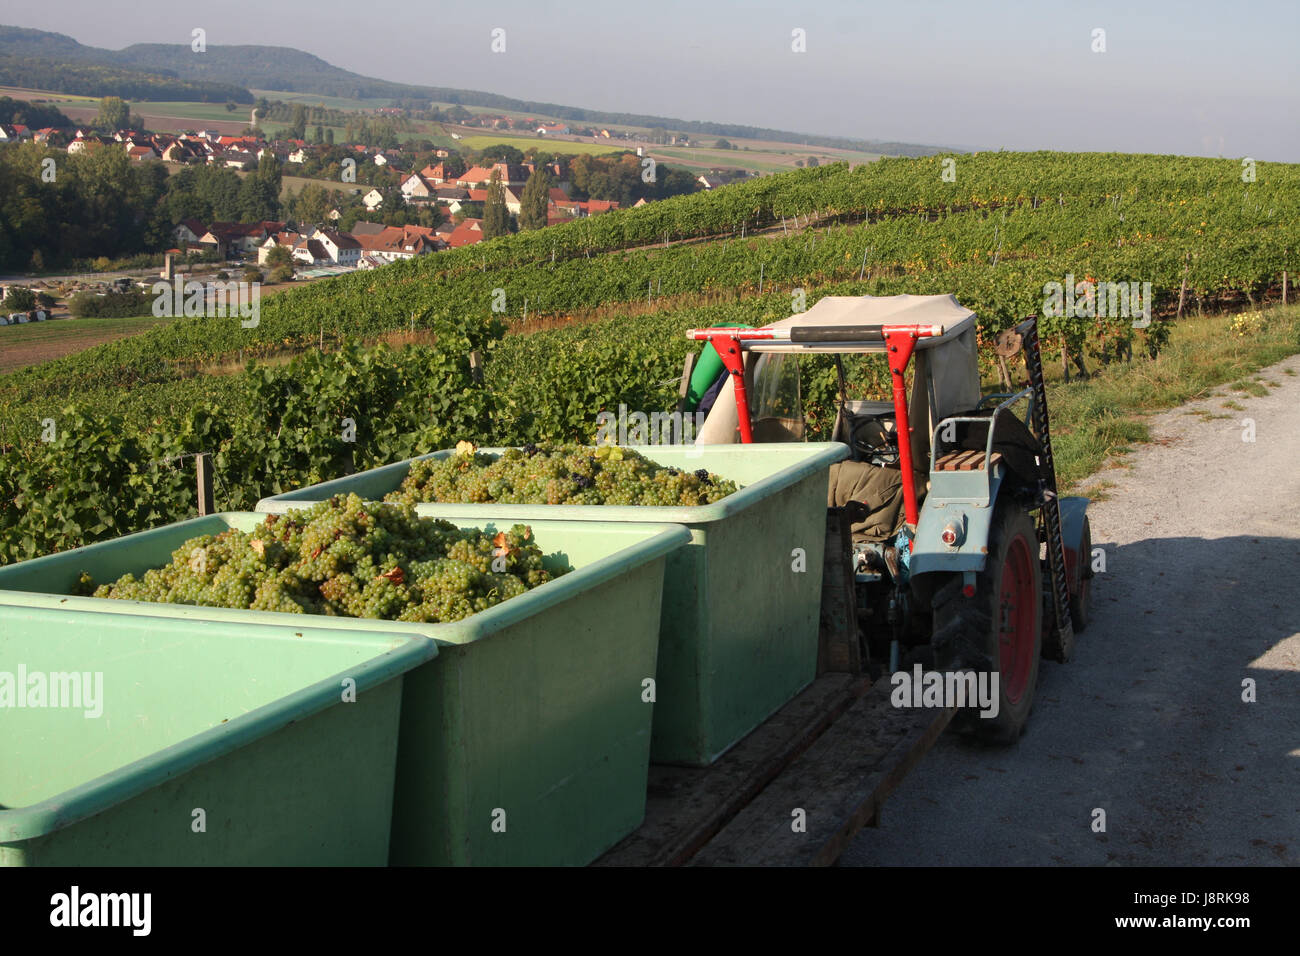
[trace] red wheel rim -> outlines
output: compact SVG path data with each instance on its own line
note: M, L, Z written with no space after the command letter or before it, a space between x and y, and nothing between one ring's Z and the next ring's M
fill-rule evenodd
M1001 578L999 601L1000 618L999 633L1000 681L1006 700L1014 705L1025 693L1033 663L1035 630L1037 625L1037 603L1039 596L1034 593L1030 550L1024 537L1018 534L1012 541L1005 557Z

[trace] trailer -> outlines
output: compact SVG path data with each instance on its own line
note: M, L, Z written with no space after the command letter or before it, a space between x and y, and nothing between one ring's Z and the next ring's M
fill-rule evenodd
M950 296L826 297L808 311L757 329L731 327L690 330L688 337L709 344L701 359L708 388L688 363L682 379L680 408L691 412L697 399L710 405L697 443L802 441L805 424L796 355L833 355L838 381L838 405L832 435L851 448L851 459L833 466L828 494L817 680L708 768L651 766L645 824L598 860L598 865L826 865L834 862L860 830L879 824L886 799L950 724L995 744L1018 740L1031 713L1041 656L1067 662L1088 618L1091 595L1091 542L1086 499L1058 497L1037 324L1033 316L997 337L998 356L1024 359L1025 387L1009 393L981 394L974 315ZM891 401L854 400L844 357L882 355L888 366ZM924 701L915 689L923 679L940 691Z

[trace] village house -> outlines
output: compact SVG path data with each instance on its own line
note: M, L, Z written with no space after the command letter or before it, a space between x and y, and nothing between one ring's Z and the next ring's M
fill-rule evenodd
M207 228L197 219L185 219L174 228L173 233L181 247L197 245L202 241L202 236L207 232Z
M286 223L267 221L247 224L228 222L215 222L210 225L205 233L199 240L199 244L215 249L225 258L235 254L256 254L259 247L269 235L284 231Z
M333 265L355 267L361 254L362 248L358 240L349 234L317 229L312 238L320 243L324 247Z
M169 144L162 150L161 157L164 161L172 163L189 163L201 158L206 160L206 153L188 142L178 139Z
M292 250L292 257L295 262L299 262L307 266L316 267L328 266L333 264L328 251L320 241L313 239L300 238Z
M507 187L503 187L503 197L506 208L512 215L520 215L522 208L522 189Z
M395 226L380 227L377 231L373 231L374 224L358 222L354 228L353 237L361 249L361 258L371 260L371 264L384 264L433 252L446 247L447 243L436 235L435 230L425 227L409 225L401 227ZM356 227L367 226L364 232Z
M483 237L481 227L481 220L475 219L464 219L446 238L448 244L452 249L482 241Z
M239 149L229 149L221 156L226 167L241 170L247 170L255 166L258 161L258 157L252 153Z
M79 130L77 137L67 145L67 152L70 154L76 154L98 148L113 140L107 140L94 134L82 135Z
M444 164L439 163L435 165L428 165L419 171L419 175L427 182L435 186L440 186L444 184L448 178L445 171Z
M434 195L435 187L428 182L418 173L410 173L401 180L400 191L406 203L426 203L432 199Z
M523 189L532 171L530 167L522 164L495 163L491 168L499 173L502 185L510 188Z
M490 180L491 170L480 166L475 166L468 169L454 180L456 185L468 189L474 189L482 187Z
M593 199L579 203L580 214L584 216L596 215L602 213L618 209L621 204L617 201L597 200Z

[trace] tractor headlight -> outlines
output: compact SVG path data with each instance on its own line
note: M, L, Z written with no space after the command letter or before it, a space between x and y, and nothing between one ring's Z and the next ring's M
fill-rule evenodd
M958 519L955 519L948 522L943 528L940 533L940 538L943 544L948 547L953 548L957 547L964 536L964 522Z

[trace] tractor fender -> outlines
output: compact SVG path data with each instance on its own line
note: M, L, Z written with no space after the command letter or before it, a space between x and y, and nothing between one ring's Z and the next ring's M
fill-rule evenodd
M931 472L930 488L923 502L909 560L910 575L934 572L978 572L984 569L998 491L1005 475L1002 465L996 465L989 476L982 472ZM952 547L943 543L941 533L950 522L956 522L961 531L958 540Z
M1068 579L1072 581L1076 562L1082 559L1087 565L1091 560L1091 555L1083 555L1079 553L1083 537L1086 518L1086 510L1090 500L1086 497L1073 496L1059 498L1059 507Z

